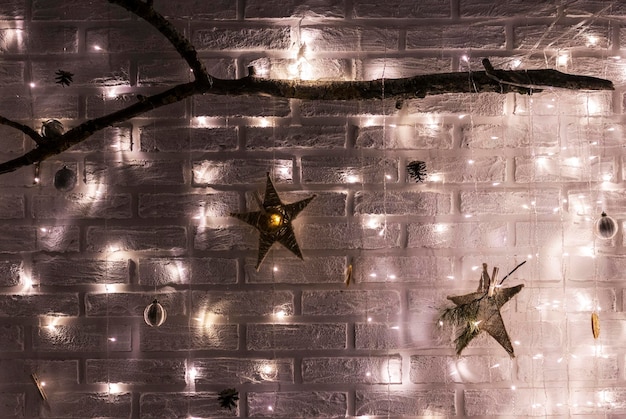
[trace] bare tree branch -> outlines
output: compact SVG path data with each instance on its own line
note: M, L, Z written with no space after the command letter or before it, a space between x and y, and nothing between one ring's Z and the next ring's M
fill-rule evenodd
M0 124L9 126L13 128L17 129L21 131L35 141L36 144L42 144L43 140L43 137L33 129L30 127L8 119L4 117L0 116Z
M164 17L152 8L153 1L127 0L107 0L122 7L146 21L164 36L193 70L195 81L177 85L161 93L146 97L123 109L85 122L56 138L45 140L33 129L0 116L0 124L8 125L25 133L35 141L37 146L20 157L0 164L0 174L10 172L22 167L37 163L60 153L90 137L93 133L157 108L181 101L191 96L200 94L268 96L309 100L367 100L387 98L406 99L446 93L482 93L487 92L532 94L548 88L557 88L577 90L614 90L611 81L592 77L567 74L554 70L495 70L488 60L482 62L486 71L430 74L398 79L382 79L367 81L323 81L279 80L256 78L252 70L249 76L233 80L218 79L208 74L193 45Z

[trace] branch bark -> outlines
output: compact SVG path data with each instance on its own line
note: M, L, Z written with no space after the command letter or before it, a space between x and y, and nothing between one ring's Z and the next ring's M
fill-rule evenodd
M163 16L152 8L153 1L127 0L107 0L120 6L146 21L163 35L172 45L193 71L195 81L177 85L163 92L147 97L128 107L101 117L86 121L56 138L45 140L35 131L29 127L0 116L0 123L21 130L36 143L36 147L19 157L0 164L0 174L14 171L19 168L40 162L64 151L90 137L93 133L157 108L181 101L193 95L208 94L237 96L246 95L268 96L309 100L370 100L394 98L400 100L449 93L483 93L487 92L532 94L550 88L581 90L614 90L612 81L593 77L567 74L554 70L495 70L487 59L482 62L486 71L430 74L398 79L382 79L367 81L324 81L278 80L258 78L253 75L233 80L215 78L208 74L193 45Z

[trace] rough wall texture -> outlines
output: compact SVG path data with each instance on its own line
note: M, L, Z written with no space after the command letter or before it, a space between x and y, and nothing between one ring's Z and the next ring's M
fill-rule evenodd
M626 5L619 1L415 0L155 0L153 4L193 41L211 74L224 78L243 77L251 64L265 77L365 79L451 71L480 70L480 58L487 57L499 68L552 68L613 79L617 90L599 93L551 91L529 97L496 94L436 96L404 103L399 111L392 102L306 102L267 98L194 97L93 135L88 141L42 164L37 185L33 166L0 177L0 413L2 418L412 417L623 417L626 413L624 298L626 194L623 144L626 65L619 57L626 45ZM188 69L165 40L143 22L103 0L12 0L0 2L0 114L38 128L45 119L58 118L66 127L118 109L146 95L191 78ZM526 287L501 310L517 355L513 359L489 336L480 336L457 358L451 332L437 326L438 312L448 305L446 297L476 290L481 262L500 267L501 276L526 259L526 264L505 283ZM305 262L276 245L258 272L254 270L258 232L228 215L258 208L253 193L263 191L266 171L270 173L284 202L318 195L294 223ZM3 160L17 156L32 145L18 132L1 126ZM620 231L612 241L594 238L593 223L603 209L619 221ZM156 296L169 312L166 323L156 330L143 323L143 310ZM78 173L78 185L70 192L56 191L51 179L64 165ZM404 168L413 159L427 162L429 177L425 183L414 183ZM231 386L240 390L238 409L220 409L216 393ZM74 84L64 88L53 82L58 69L74 72ZM592 310L600 310L601 337L594 341L589 323ZM34 372L46 383L48 402L44 404L30 376ZM352 283L346 288L345 271L353 266Z

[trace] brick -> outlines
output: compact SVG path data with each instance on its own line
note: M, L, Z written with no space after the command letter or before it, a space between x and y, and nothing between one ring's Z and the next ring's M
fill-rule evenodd
M411 356L411 364L410 375L412 383L446 383L450 381L461 383L487 383L508 382L512 379L513 367L513 363L509 357L473 356L466 356L460 359L456 359L452 357L420 355Z
M205 385L216 384L220 385L235 384L252 383L275 382L285 384L294 383L294 365L292 359L277 358L271 359L249 358L195 358L194 363L197 373L195 380L195 385Z
M302 180L306 183L314 183L335 184L354 183L358 184L365 183L395 183L398 179L398 163L396 159L389 159L371 158L365 157L361 158L326 156L302 156Z
M4 62L0 67L0 87L6 87L14 85L24 85L24 64L20 62Z
M19 19L21 20L25 18L25 6L23 2L19 0L9 0L0 5L0 14L3 20L8 20Z
M590 255L584 256L576 255L572 254L565 259L569 278L575 281L606 281L615 282L622 281L626 275L624 274L626 267L626 258L620 255L614 255L604 254L599 258L594 258Z
M567 124L566 129L566 135L561 138L561 142L567 146L572 147L587 147L600 144L605 147L618 147L624 131L623 125L607 121L603 118L588 118L587 121L579 123L572 122Z
M25 393L19 393L3 392L0 396L0 410L8 417L13 417L18 418L25 417Z
M181 19L206 20L236 19L236 5L228 0L217 0L210 5L200 0L191 1L175 5L166 0L156 0L154 3L154 8L169 19Z
M141 417L147 419L156 419L164 417L201 417L208 412L219 412L220 416L237 416L237 409L231 410L225 410L220 405L217 392L201 392L167 393L163 392L161 393L142 393L139 400Z
M387 28L371 28L373 29L364 28L360 30L360 49L364 51L381 51L385 53L397 51L399 45L400 35L398 31L395 27L393 28L385 27Z
M24 146L25 136L19 131L7 126L0 126L0 134L3 138L3 149L4 153L15 153L24 151ZM14 182L10 183L10 185L15 186ZM7 173L3 177L9 177ZM2 108L4 111L5 109L3 106ZM24 179L21 180L24 182Z
M517 311L526 312L533 310L538 310L544 313L555 312L575 313L588 312L598 309L604 312L614 312L617 305L617 297L615 289L611 288L598 288L593 290L582 288L577 288L576 284L572 284L565 290L558 288L530 288L526 289L516 297ZM572 330L571 335L577 335Z
M276 283L303 284L332 283L340 283L345 280L344 276L346 271L346 258L341 256L330 256L326 257L307 257L304 261L290 257L272 257L272 259L261 265L259 271L255 270L256 259L247 258L245 262L245 267L246 283L254 284L259 283L263 284Z
M235 150L237 147L237 130L234 128L198 128L176 127L155 127L147 126L141 128L140 132L141 136L141 150L153 152L181 152L204 151L218 151Z
M430 57L418 58L404 57L400 59L390 57L381 59L379 58L363 59L360 66L357 69L357 79L368 80L379 79L383 78L392 79L410 77L417 75L447 72L452 71L452 62L450 58L428 58Z
M316 52L327 51L358 51L359 47L360 29L349 27L313 26L305 26L301 28L301 38L306 46L306 51Z
M385 7L381 7L381 4L375 0L355 0L353 6L353 12L355 17L362 18L378 18L382 17L399 18L420 18L443 17L449 17L451 14L450 4L446 2L442 2L435 0L431 0L421 1L417 3L407 3L401 0L392 0L385 3Z
M5 53L21 53L25 52L26 48L26 38L27 34L24 30L15 28L0 28L0 52Z
M50 20L55 21L59 20L63 21L68 20L87 21L110 20L130 19L131 15L121 7L107 3L85 3L79 0L70 0L57 4L53 4L46 0L34 0L32 15L33 20Z
M167 39L142 21L139 24L135 23L131 25L111 25L103 29L97 28L87 29L86 34L86 49L90 52L94 51L94 47L97 46L101 48L102 53L139 52L149 51L152 52L174 52L173 46L169 43Z
M516 417L525 416L536 416L537 414L544 415L544 408L547 402L546 397L548 393L554 397L554 392L543 389L519 388L514 390L508 388L484 389L468 389L464 390L463 394L465 405L465 415L470 416L485 416L512 415ZM563 398L556 399L556 404L548 409L555 409L549 413L557 414L566 414L568 408L566 399L563 403ZM539 413L535 411L538 405L541 410ZM561 406L556 405L559 401L565 405ZM557 391L563 394L562 388L557 389ZM489 401L487 404L485 400Z
M388 222L384 227L379 224L375 226L365 225L363 226L355 223L345 224L305 224L300 228L296 228L296 236L301 249L376 249L399 248L401 240L400 235L400 225L395 223Z
M33 216L38 219L52 219L89 218L121 219L130 218L132 214L131 209L131 194L106 194L105 196L80 193L69 193L62 195L37 195L33 197Z
M294 310L293 305L294 297L292 291L242 291L238 292L218 291L212 291L208 292L200 291L195 291L192 295L193 300L192 304L194 312L198 317L203 318L214 315L219 316L269 316L277 313L281 311L286 315L292 315Z
M500 26L478 25L451 25L431 26L422 26L418 28L407 28L406 43L407 50L416 49L436 48L457 49L477 48L482 49L503 49L505 42L504 28Z
M562 116L595 117L611 115L613 111L612 94L604 92L589 92L585 93L572 93L567 95L559 96L549 93L540 97L533 98L531 103L529 98L524 96L516 96L514 113L517 115L528 115L531 109L534 115L543 117L544 116L554 116L558 115Z
M37 232L37 248L42 251L63 253L79 251L79 228L76 226L54 226L52 227L46 227L45 231L40 228Z
M4 384L21 385L25 385L32 386L32 381L31 373L36 372L41 381L45 381L61 388L78 384L78 362L75 360L61 360L29 359L1 359L0 363L3 373L0 377L0 382Z
M216 27L194 30L191 41L198 51L215 50L251 50L255 51L274 50L285 50L290 48L291 42L290 27L285 27L276 26L272 27L252 27L241 29L229 29Z
M67 152L73 152L94 151L101 152L104 150L108 149L112 151L131 151L133 148L133 141L131 128L123 126L118 127L110 127L94 133L84 141L70 148Z
M62 325L46 326L37 328L33 332L33 348L38 351L43 352L69 352L73 353L84 352L103 352L110 351L115 352L120 351L129 352L131 349L131 326L117 323L112 325L94 324ZM115 338L115 341L111 341L110 338Z
M451 196L447 194L428 192L397 192L393 191L381 192L366 192L356 191L354 201L354 215L374 214L393 215L406 215L431 216L451 213Z
M515 224L516 238L516 246L547 246L554 247L565 243L569 246L588 246L593 239L593 231L591 223L579 222L575 222L563 225L557 221L553 222L538 222L534 223L528 222L519 222Z
M182 250L186 248L186 232L184 227L166 226L157 226L150 228L130 227L126 228L114 227L91 227L87 228L87 249L90 251L100 252L109 251L125 251L172 250Z
M147 294L115 292L101 294L93 293L87 293L85 297L85 311L87 316L100 317L106 316L121 317L143 317L144 309L156 298L167 312L168 318L185 315L188 311L185 294L181 292L169 292L162 294L157 294L151 293Z
M354 280L359 283L409 283L423 285L433 285L454 276L453 262L453 258L449 257L427 256L413 256L409 257L397 256L363 256L355 259L353 263L353 269Z
M449 149L452 147L452 125L430 124L416 124L414 125L401 125L393 127L381 127L377 126L363 127L358 127L356 135L356 147L368 149Z
M160 286L168 284L233 284L237 282L237 259L207 257L205 258L169 258L140 259L138 271L138 283L144 285L156 285Z
M277 98L261 96L239 96L235 99L226 95L197 95L193 97L193 115L197 117L239 117L243 116L252 117L288 117L291 111L288 99Z
M597 414L598 410L611 409L611 413L617 417L626 413L626 407L625 403L626 395L622 389L612 386L606 386L601 386L601 389L595 388L580 388L574 389L570 395L570 399L573 405L569 411L573 414L579 415L592 414Z
M404 108L410 114L437 114L434 116L454 114L460 117L467 115L470 108L473 116L485 116L492 117L504 115L505 101L506 95L495 93L483 93L476 95L450 93L445 95L430 95L422 99L408 100L404 102Z
M3 350L8 352L15 351L24 351L24 339L25 339L23 326L9 325L0 325L0 345L2 346Z
M81 259L80 262L74 259L63 257L41 255L34 257L32 271L32 279L39 285L44 285L63 286L93 284L123 284L129 282L129 276L130 264L128 260L97 260Z
M238 349L238 326L235 324L209 324L205 325L193 322L190 327L187 321L181 322L168 319L165 323L158 328L144 327L140 328L140 351L149 353L160 352L179 351L200 350L204 351L217 350L226 350L230 351Z
M390 115L397 112L396 105L396 100L387 99L383 101L358 101L354 100L350 101L325 100L307 101L300 102L300 112L302 117L332 116L344 118L349 115L359 116L374 115Z
M23 266L22 265L22 261L18 259L10 260L0 261L0 287L10 287L15 286L21 283L22 279L21 280Z
M528 122L513 118L513 122L505 125L491 124L475 124L462 127L462 146L472 149L486 149L519 148L531 146L540 147L553 147L558 146L557 123L553 118L548 117L540 119L542 121L533 121L532 129L529 129Z
M451 305L446 296L457 295L456 291L449 289L440 289L431 287L426 289L408 290L408 310L414 318L423 319L425 317L434 319L439 318L442 309ZM446 280L446 285L450 287L457 286L461 286L456 281ZM457 294L462 294L474 291L476 288L473 283L471 288L468 287L466 291L462 291Z
M509 0L496 3L486 0L462 0L460 3L460 15L463 17L496 17L516 15L527 17L531 16L535 17L552 17L557 15L557 5L553 3L540 0L523 1L519 0Z
M492 214L517 214L521 213L548 214L558 213L560 210L559 190L555 189L546 189L538 191L533 191L532 195L527 192L485 192L481 191L467 192L461 192L460 197L460 209L462 213L475 215Z
M549 156L529 157L524 156L515 158L515 179L517 183L546 182L572 182L595 181L603 181L608 174L613 179L617 171L616 163L613 158L594 158L584 163L580 157L566 157L562 156L558 157Z
M132 406L132 395L129 393L113 394L107 393L90 393L62 391L54 391L54 397L55 401L46 413L44 417L66 418L73 417L95 417L102 414L102 412L106 412L108 417L114 417L119 418L131 416Z
M422 223L424 224L410 224L407 226L408 234L408 247L441 249L458 247L469 248L500 248L508 243L508 237L506 224L494 222L484 222L482 223L470 223L448 224L444 223L436 224Z
M282 127L264 128L256 127L246 129L246 148L250 150L272 150L276 148L287 148L328 149L343 148L345 145L346 135L344 126L298 126L294 127Z
M525 383L535 382L535 380L539 380L543 382L562 382L568 375L568 366L569 360L567 360L560 354L543 353L540 357L537 353L532 355L521 355L516 357L517 362L521 368L518 368L517 379Z
M303 61L297 59L297 54L294 52L294 58L286 59L264 57L251 60L247 63L246 67L253 67L256 75L263 78L280 79L291 79L314 80L326 79L329 80L339 80L351 78L352 70L352 61L348 59L330 58L313 58L311 53L305 53Z
M357 390L355 400L355 412L357 416L368 415L388 415L411 416L417 415L422 416L434 416L438 415L449 416L454 416L456 412L454 391L442 389L430 389L432 390L391 391Z
M434 181L433 179L447 183L466 183L503 182L505 178L506 164L506 160L501 157L497 156L495 157L480 157L463 159L443 157L435 158L427 162L427 170L430 180Z
M249 414L254 417L259 416L263 417L265 416L291 418L295 416L323 418L330 417L340 417L344 415L347 410L347 394L342 392L318 391L305 392L297 391L288 391L279 393L273 392L254 392L248 393L248 406Z
M338 384L400 384L401 380L402 358L398 355L390 355L386 356L321 358L304 358L302 361L302 373L303 383L308 384L321 384L325 383Z
M247 324L247 349L252 351L259 350L311 350L334 349L345 349L347 328L346 324Z
M85 180L86 184L97 184L104 183L120 185L179 185L185 183L183 171L183 165L181 161L171 160L131 160L127 161L95 160L87 160L85 163Z
M38 315L47 316L77 316L79 311L77 294L56 292L55 294L40 294L18 295L0 295L0 316L5 317L26 317L31 318Z
M78 51L78 31L77 27L70 25L41 25L33 24L28 33L28 51L33 54L73 53Z
M261 183L264 185L266 181L266 173L270 172L276 187L279 182L291 182L293 178L293 164L292 160L282 159L271 160L267 159L256 159L252 158L247 160L239 159L222 161L218 160L205 160L193 161L193 186L204 186L212 184L229 185L238 184Z
M399 314L401 310L400 304L401 300L400 292L393 290L367 291L365 290L349 290L340 292L334 291L303 291L302 296L302 313L306 315L321 316L355 316L372 315L379 316Z
M201 250L223 251L232 250L246 250L255 249L258 244L258 232L252 227L242 225L236 226L198 227L194 228L194 249Z
M28 251L34 251L36 248L37 236L37 232L33 227L25 226L17 226L3 225L0 234L0 252L5 253L16 253Z
M524 49L549 48L556 50L566 50L570 48L583 47L591 49L596 48L604 49L610 46L610 28L596 25L590 25L585 28L584 36L578 33L572 33L573 28L568 26L526 25L514 28L515 48ZM572 36L563 36L569 32Z
M344 18L344 0L324 0L320 1L304 0L289 0L285 1L277 0L270 0L268 1L247 2L243 13L246 18L283 18L295 16L301 16L311 14L322 15L326 18Z
M140 217L145 218L179 218L183 217L201 220L211 219L214 217L226 217L237 208L239 201L238 194L229 192L220 192L218 193L192 194L170 194L166 193L152 194L139 194L138 212Z
M368 350L373 351L407 349L412 350L417 347L433 347L432 326L432 322L417 322L405 323L401 322L381 323L370 322L366 323L357 323L355 326L355 348L361 350Z
M512 342L520 342L519 345L514 343L515 347L527 351L536 343L540 344L542 348L551 348L555 349L560 348L565 344L565 339L562 322L558 321L527 321L522 322L508 321L505 318L505 324ZM486 347L486 341L483 341L479 346ZM588 330L588 326L589 322L587 321L584 327ZM491 340L491 344L496 344L495 341ZM501 353L505 353L503 349Z
M95 359L88 359L86 362L86 382L90 384L103 383L120 383L142 385L184 385L186 372L184 360L174 359L117 359L113 360Z

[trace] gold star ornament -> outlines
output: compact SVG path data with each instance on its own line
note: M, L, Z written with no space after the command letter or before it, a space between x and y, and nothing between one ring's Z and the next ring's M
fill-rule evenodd
M231 213L231 216L235 217L253 226L260 232L258 257L256 267L257 271L273 244L277 241L301 259L304 259L297 242L293 228L291 223L297 216L309 203L316 195L290 204L283 204L278 195L268 173L265 194L263 201L259 202L260 210L258 211L242 213Z
M439 322L446 321L461 328L461 332L455 337L456 354L460 355L464 348L477 336L484 331L493 337L507 352L511 357L515 356L514 351L500 312L501 307L514 296L522 290L523 284L512 287L504 288L499 287L505 279L525 262L523 262L497 284L496 279L499 269L494 267L491 279L487 271L487 264L483 263L483 269L477 291L472 293L460 296L448 296L447 298L454 303L456 307L445 309Z

